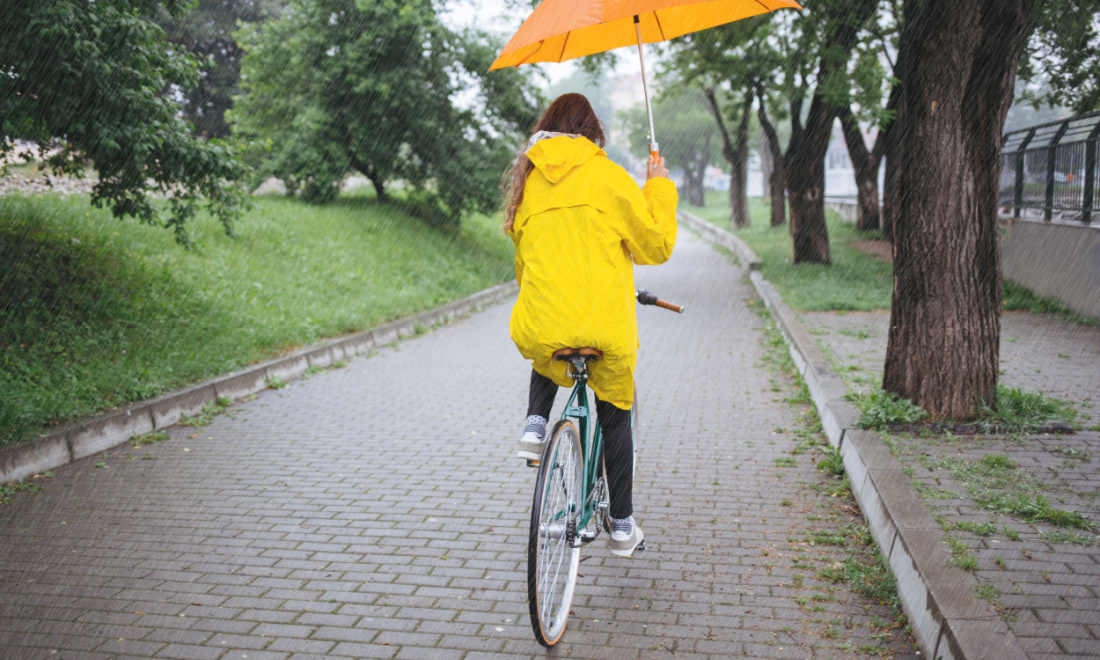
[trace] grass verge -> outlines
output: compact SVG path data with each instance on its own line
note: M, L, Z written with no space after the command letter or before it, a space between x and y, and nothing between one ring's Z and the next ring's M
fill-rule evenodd
M830 267L806 263L795 267L790 266L791 242L788 225L775 228L770 227L770 205L766 198L749 198L749 208L752 225L744 230L731 227L728 193L708 190L703 208L684 206L685 210L719 227L731 231L749 245L761 260L763 277L777 287L788 306L803 311L865 311L890 308L893 282L892 265L851 246L856 242L882 239L881 231L861 232L856 230L854 224L842 221L836 213L826 210L826 221L833 263ZM1057 299L1037 295L1025 287L1006 280L1003 285L1003 311L1022 311L1053 316L1082 325L1099 326L1100 320L1078 314Z
M0 446L32 438L52 425L98 410L146 398L271 357L327 337L363 329L428 309L505 281L512 276L512 244L499 235L496 218L472 216L459 231L434 229L404 213L403 208L352 195L320 208L282 197L264 197L235 225L240 238L227 238L213 219L199 216L189 226L197 246L190 251L179 248L165 230L118 218L88 205L87 197L0 197L0 364Z

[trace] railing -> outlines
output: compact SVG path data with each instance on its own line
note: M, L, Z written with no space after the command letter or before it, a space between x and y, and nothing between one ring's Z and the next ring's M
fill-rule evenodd
M1014 209L1014 217L1020 217L1022 209L1040 209L1044 220L1050 222L1056 210L1064 218L1090 225L1093 215L1100 212L1100 174L1097 163L1100 152L1100 111L1008 133L1003 145L999 206Z

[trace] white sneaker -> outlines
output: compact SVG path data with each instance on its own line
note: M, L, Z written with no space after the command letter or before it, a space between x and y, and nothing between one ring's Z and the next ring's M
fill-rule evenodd
M532 431L526 431L520 439L517 446L517 457L530 461L540 461L545 444L545 440Z
M517 457L529 461L539 462L545 445L546 426L547 420L539 415L529 415L526 421L524 432L517 446Z
M636 550L644 551L644 534L631 515L626 519L611 519L611 531L610 548L613 555L623 557L630 557Z

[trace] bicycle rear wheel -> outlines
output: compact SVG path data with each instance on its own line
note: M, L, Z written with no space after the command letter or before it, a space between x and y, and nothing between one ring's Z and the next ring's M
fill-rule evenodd
M564 632L574 592L580 556L579 548L572 546L571 541L576 534L575 517L582 507L581 489L584 470L578 429L571 421L563 420L556 424L546 445L538 472L532 511L528 553L528 586L531 623L537 642L548 647L557 643Z

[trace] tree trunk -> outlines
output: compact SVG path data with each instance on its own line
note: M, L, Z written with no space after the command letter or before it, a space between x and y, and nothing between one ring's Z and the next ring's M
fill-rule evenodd
M879 198L877 176L879 160L869 152L858 124L849 107L839 109L838 114L850 158L853 164L857 186L857 229L865 231L879 228Z
M791 216L790 221L790 230L792 238L792 264L815 263L829 265L831 261L824 206L825 156L831 136L832 122L836 114L821 97L814 94L805 128L792 120L792 137L784 161Z
M732 165L732 170L736 171L738 186L737 206L733 206L733 217L734 227L743 228L750 226L751 220L749 213L747 189L748 147L748 129L752 106L753 98L750 94L746 94L743 104L742 113L738 126L734 155L735 161ZM731 205L734 200L731 194Z
M817 83L804 129L797 120L799 116L792 111L792 136L784 161L791 218L790 226L793 248L792 264L807 263L831 264L824 210L824 160L831 137L836 110L823 98L821 88L829 84L835 75L844 75L845 63L855 44L860 29L873 16L878 4L876 0L859 0L827 5L827 21L835 22L835 30L830 36L826 47L830 54L821 58L817 73Z
M880 213L881 229L886 240L892 241L893 232L899 208L898 177L898 165L893 146L897 139L896 118L881 129L871 154L880 162L884 162L885 166ZM904 89L902 85L894 83L887 106L888 110L896 111L900 104ZM899 54L899 64L904 60L904 54Z
M698 207L705 206L704 176L706 164L705 159L699 149L693 148L684 163L685 183L688 204Z
M768 118L765 109L764 98L758 97L758 117L765 135L765 150L770 155L771 167L768 178L769 195L771 204L770 226L775 227L782 226L786 221L786 201L785 196L786 188L785 169L783 165L784 160L777 133Z
M370 180L375 190L378 201L385 202L389 200L384 187L385 182L377 173L374 168L361 161L349 150L348 153L351 167L362 174Z
M774 167L774 162L772 158L771 151L767 146L767 137L762 128L760 138L762 147L760 150L760 158L762 178L763 197L771 197L770 175Z
M722 141L722 150L723 156L731 166L729 195L731 210L731 223L734 228L740 228L748 226L748 221L746 187L746 173L747 163L738 159L738 153L721 113L713 88L707 88L704 92L718 126Z
M969 420L979 414L983 402L995 406L999 356L1001 285L996 214L1003 123L1012 99L1017 63L1025 44L1033 7L1032 0L973 0L964 4L942 0L908 1L900 49L907 54L898 76L906 91L899 107L896 155L903 198L894 230L894 286L883 389L910 399L938 418Z
M884 155L885 163L881 212L881 226L885 240L892 241L894 236L894 228L897 224L900 211L899 172L899 164L895 151L896 131L892 131L886 138Z

